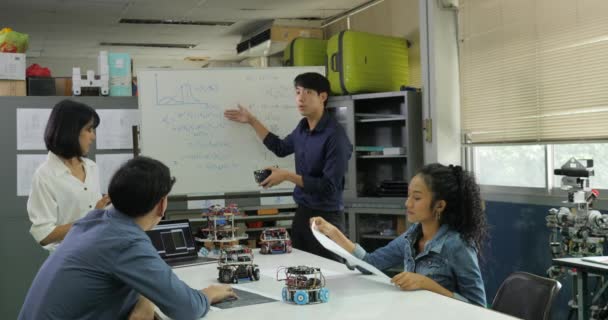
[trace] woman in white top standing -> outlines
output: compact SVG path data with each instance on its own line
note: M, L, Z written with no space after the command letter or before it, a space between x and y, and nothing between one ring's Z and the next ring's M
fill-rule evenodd
M91 145L95 139L95 130L100 122L100 118L94 109L87 105L69 100L63 100L54 107L50 115L45 131L44 138L48 153L47 159L35 172L32 183L32 187L27 204L28 215L32 224L30 232L36 241L46 249L52 252L63 239L68 232L73 222L81 218L88 212L97 208L102 208L109 204L109 198L100 194L99 175L97 165L91 160L84 158L88 153Z

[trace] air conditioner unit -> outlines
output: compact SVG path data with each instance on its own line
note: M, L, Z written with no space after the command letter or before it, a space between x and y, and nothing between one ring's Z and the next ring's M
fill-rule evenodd
M303 22L304 26L299 26L293 25L293 21L277 20L271 24L244 37L242 41L236 45L237 52L240 57L248 57L269 56L283 51L290 42L292 40L297 37L319 38L323 39L323 33L320 27L312 27L310 21Z

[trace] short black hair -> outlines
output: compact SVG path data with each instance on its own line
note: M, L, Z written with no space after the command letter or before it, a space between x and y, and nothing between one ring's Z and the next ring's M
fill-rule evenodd
M44 139L47 149L57 155L67 159L84 155L79 140L81 130L91 121L93 121L93 127L96 129L100 122L99 116L93 108L85 104L66 99L59 102L53 108L47 123L44 135Z
M330 84L327 78L322 75L318 73L312 72L304 73L298 75L294 80L294 87L299 86L308 89L315 90L319 94L325 92L329 97L330 91ZM326 106L328 101L325 99L324 105Z
M171 176L169 168L160 161L147 157L139 156L130 160L121 166L112 177L108 188L108 192L113 205L117 210L133 218L145 215L154 208L163 197L169 194L176 179Z

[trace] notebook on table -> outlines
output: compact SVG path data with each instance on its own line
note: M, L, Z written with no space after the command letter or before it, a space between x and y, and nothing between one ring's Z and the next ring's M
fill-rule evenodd
M172 267L183 267L195 265L215 263L218 259L206 257L200 257L197 252L189 221L186 219L178 220L163 220L151 230L146 231L161 258Z

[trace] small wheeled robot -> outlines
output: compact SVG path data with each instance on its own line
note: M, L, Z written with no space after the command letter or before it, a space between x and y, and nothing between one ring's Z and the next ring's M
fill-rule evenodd
M220 283L237 283L242 279L247 279L251 281L256 281L260 279L260 271L258 265L253 263L253 254L250 248L239 245L236 245L222 250L218 261L218 268L219 272L218 279Z
M296 266L292 267L280 267L277 271L277 281L285 281L285 286L282 290L282 297L283 301L300 305L320 303L328 302L329 298L329 290L325 286L325 278L320 269L306 266Z
M216 253L225 248L238 244L239 240L247 239L248 235L240 230L235 224L234 218L241 215L238 208L235 204L231 204L226 207L219 205L212 205L202 213L203 222L202 226L198 229L195 239L198 243L202 243L207 250Z
M288 231L284 228L268 228L263 231L260 236L260 254L273 254L288 253L292 252L292 243L289 236Z

